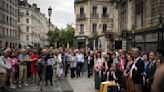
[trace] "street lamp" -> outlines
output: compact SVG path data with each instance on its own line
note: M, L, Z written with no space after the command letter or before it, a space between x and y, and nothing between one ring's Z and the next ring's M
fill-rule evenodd
M50 32L50 28L51 20L50 22L51 19L50 18L52 14L52 9L49 5L48 11L49 21L49 30ZM48 37L49 41L48 39L49 42L49 46L50 44L50 39Z
M51 21L50 23L50 18L52 14L52 8L50 7L49 6L48 10L49 22L49 32L50 30L50 25Z

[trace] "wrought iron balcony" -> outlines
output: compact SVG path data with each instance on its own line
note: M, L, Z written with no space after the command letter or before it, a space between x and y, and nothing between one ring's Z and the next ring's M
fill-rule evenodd
M91 13L92 18L98 18L100 16L97 14L92 13L92 15Z
M84 34L84 31L80 31L79 34Z
M109 14L102 14L101 17L104 18L109 18Z
M85 2L89 0L74 0L74 4L84 3Z
M76 20L77 19L78 20L82 20L86 18L86 14L77 14Z

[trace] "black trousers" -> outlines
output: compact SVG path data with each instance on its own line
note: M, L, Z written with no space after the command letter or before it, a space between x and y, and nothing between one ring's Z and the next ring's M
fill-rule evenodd
M65 76L66 78L69 70L69 68L70 64L67 62L65 64Z
M82 62L78 62L77 65L77 77L80 77L81 69L82 71L83 63Z
M46 86L48 84L48 80L50 80L51 85L52 83L53 73L53 69L51 65L50 66L46 66L46 77L45 75L46 81Z
M75 69L77 68L71 68L71 78L74 78L75 76Z
M88 64L88 79L90 77L92 73L91 64Z

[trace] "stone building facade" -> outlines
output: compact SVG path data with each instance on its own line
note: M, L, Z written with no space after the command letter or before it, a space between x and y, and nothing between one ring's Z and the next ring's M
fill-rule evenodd
M117 9L118 15L118 32L120 32L120 36L122 43L122 48L124 48L126 50L132 47L133 46L138 46L142 48L145 51L158 50L156 49L163 51L163 47L164 45L163 41L164 37L164 30L163 26L164 20L164 11L163 13L164 7L164 1L162 0L110 0L116 5L115 9Z
M18 9L18 0L0 0L0 49L2 49L8 47L13 48L17 48L19 44L18 39L19 39L18 37L18 33L19 33L17 29L17 19L18 13L17 15Z
M101 49L106 50L110 47L109 45L110 39L109 41L110 35L113 31L113 4L110 3L110 0L75 0L74 3L76 17L76 21L75 38L75 44L76 48L84 48L97 49Z
M47 45L48 45L48 40L47 33L49 30L48 24L48 20L45 16L45 15L40 12L40 8L37 7L37 4L30 5L27 1L28 0L22 0L24 1L19 1L18 6L19 8L18 13L19 17L18 18L18 29L20 32L20 39L21 47L24 47L30 45L34 47L43 47Z

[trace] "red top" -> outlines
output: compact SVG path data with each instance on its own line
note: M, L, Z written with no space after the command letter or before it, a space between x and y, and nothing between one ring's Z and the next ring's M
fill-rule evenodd
M39 56L37 54L33 54L30 56L31 66L31 73L37 73L38 72L38 68L37 64Z

